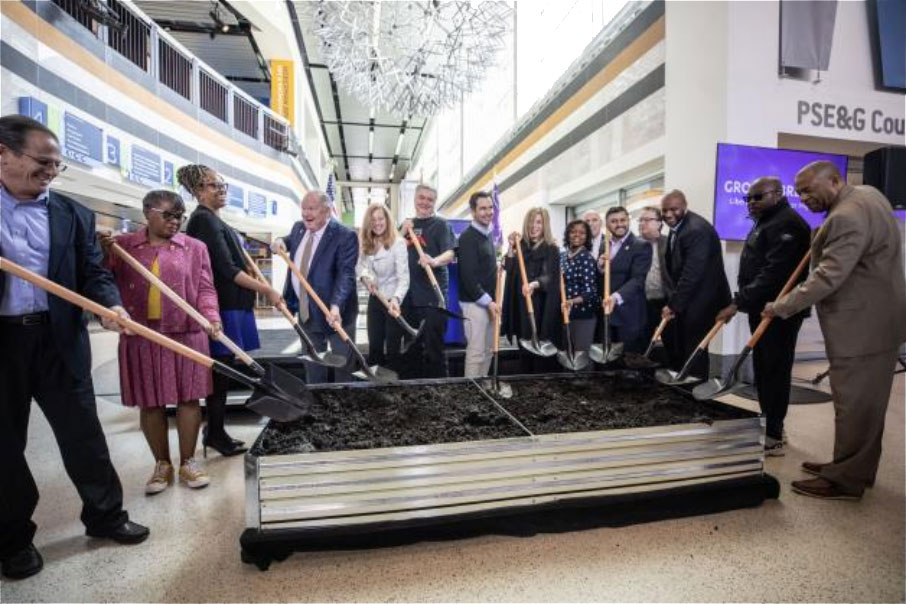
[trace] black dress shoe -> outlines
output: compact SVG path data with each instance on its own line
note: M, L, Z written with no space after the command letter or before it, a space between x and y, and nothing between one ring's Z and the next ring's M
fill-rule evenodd
M4 558L0 562L2 565L2 575L11 579L23 579L34 575L41 571L43 567L43 560L40 554L33 544L29 544L27 547L12 555Z
M127 521L122 524L112 529L102 530L95 530L87 529L86 534L92 537L101 538L107 538L122 544L136 544L142 542L148 537L150 532L148 528L142 525L129 521Z
M237 441L228 437L221 439L210 438L206 436L202 439L203 449L203 456L207 459L207 448L211 447L223 456L226 457L238 455L244 453L248 450L242 441Z

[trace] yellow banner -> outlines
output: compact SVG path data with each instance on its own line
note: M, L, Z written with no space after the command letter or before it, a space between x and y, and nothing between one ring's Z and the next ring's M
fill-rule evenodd
M294 66L292 60L279 60L275 59L270 61L271 81L271 108L286 119L294 126L295 117L294 106Z

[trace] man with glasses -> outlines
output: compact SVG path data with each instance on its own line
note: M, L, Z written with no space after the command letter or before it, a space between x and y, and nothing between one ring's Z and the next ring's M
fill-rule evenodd
M747 237L740 259L738 279L738 291L734 294L733 302L718 313L718 318L728 322L739 310L747 314L750 330L754 331L761 320L761 313L767 303L774 300L809 247L810 231L808 224L789 204L783 193L783 184L776 177L763 177L751 184L745 199L749 213L754 223ZM805 309L786 319L774 319L752 352L755 383L762 414L766 417L766 431L765 454L771 456L783 456L783 426L789 402L792 370L798 333L809 310Z
M661 319L662 310L665 305L670 282L665 266L664 257L666 246L666 238L661 235L662 223L662 217L660 208L653 206L646 206L641 210L638 220L640 237L651 246L652 256L651 264L645 278L646 324L642 339L649 341Z
M38 490L25 457L31 401L34 397L52 428L67 471L83 502L81 518L89 536L108 538L120 543L139 543L149 535L147 527L131 522L122 506L122 488L111 460L97 413L91 377L90 347L81 309L26 282L0 271L0 460L0 562L3 576L20 579L40 572L44 562L32 541L37 527L31 518L38 502ZM10 114L0 119L0 255L128 317L110 273L102 267L102 256L95 240L95 215L72 200L49 190L50 184L63 169L59 143L53 132L30 118ZM103 319L105 328L120 331L117 323Z

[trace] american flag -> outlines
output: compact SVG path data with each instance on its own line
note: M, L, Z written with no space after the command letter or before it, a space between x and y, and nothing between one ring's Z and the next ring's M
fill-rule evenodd
M495 180L493 187L492 194L493 209L494 211L492 229L493 240L495 248L500 248L503 242L502 227L501 229L500 218L501 209L499 197L499 189Z
M335 217L340 218L340 214L335 201L335 195L336 193L334 177L332 172L328 174L328 179L325 192L330 201L331 205L331 212Z

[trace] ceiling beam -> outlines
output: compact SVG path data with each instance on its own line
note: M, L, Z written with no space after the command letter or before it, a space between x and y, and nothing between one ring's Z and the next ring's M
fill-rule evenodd
M330 125L350 126L359 127L371 127L373 125L365 122L344 121L328 120L324 120L323 123ZM400 129L402 124L400 123L394 124L374 123L373 127L378 128L385 128ZM406 129L416 130L420 130L423 128L419 126L408 126L407 124Z
M394 183L389 181L338 181L335 183L339 186L351 188L389 188L398 183Z

